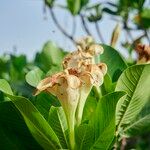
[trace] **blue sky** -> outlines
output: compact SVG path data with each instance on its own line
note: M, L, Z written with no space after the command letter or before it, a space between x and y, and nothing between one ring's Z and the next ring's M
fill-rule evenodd
M71 50L74 49L74 48L71 42L62 35L53 23L53 22L48 11L45 15L43 12L43 0L0 0L0 54L13 52L14 47L16 47L17 51L16 53L21 53L26 54L30 58L34 57L34 53L37 51L41 50L41 49L43 45L46 41L51 40L67 50ZM106 42L109 43L109 39L113 29L116 24L116 23L106 16L104 20L101 22L99 24ZM72 24L71 26L72 19L70 14L66 12L63 11L63 13L59 10L55 10L57 16L61 24L69 31L71 31L71 30ZM76 18L77 22L77 32L76 37L80 38L81 37L86 35L85 33L82 29L80 25L80 21L79 18ZM90 30L96 35L93 25L90 25ZM65 0L60 0L60 1L63 5ZM98 0L92 0L98 2ZM97 39L97 35L95 38ZM46 18L48 19L43 19ZM125 37L120 37L123 38Z

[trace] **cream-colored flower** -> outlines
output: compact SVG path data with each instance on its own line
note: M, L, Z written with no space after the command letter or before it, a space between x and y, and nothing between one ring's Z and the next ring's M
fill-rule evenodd
M64 59L62 64L63 64L64 69L71 68L79 68L84 64L93 64L95 63L94 58L94 56L98 55L103 53L104 50L103 47L97 44L93 44L91 45L85 49L83 49L80 47L78 47L78 50L74 52L67 55Z
M64 59L63 63L64 71L56 74L50 77L48 77L42 80L38 85L36 94L38 94L43 91L46 91L51 93L56 96L59 100L62 106L66 116L68 124L69 129L70 143L71 147L75 147L72 141L74 141L74 131L75 119L76 117L77 124L78 126L81 122L83 111L83 109L87 98L93 86L95 86L99 87L103 83L104 77L107 71L107 67L106 64L102 63L98 64L95 64L94 56L98 55L103 53L103 48L99 45L95 44L94 45L92 40L87 38L80 42L82 43L78 43L78 50L74 52L67 55Z
M45 91L49 92L58 97L58 98L63 105L65 105L62 103L68 103L68 105L74 105L78 99L79 95L78 90L81 83L78 77L72 74L71 75L66 71L65 73L65 71L56 74L50 77L48 77L44 79L39 83L37 87L37 91L36 94L38 94L43 91Z
M83 38L82 38L76 41L77 46L81 48L83 50L87 49L87 47L88 47L92 44L94 43L94 39L90 36L88 36Z
M68 69L68 72L71 74L73 74L79 78L81 82L81 86L79 87L80 97L78 103L78 105L76 114L77 124L79 125L81 122L83 111L84 106L87 98L93 86L98 86L102 85L104 79L104 75L105 75L107 71L107 68L106 64L102 63L101 63L97 65L96 64L92 64L84 65L80 68L74 68Z
M70 142L70 146L73 147L74 147L74 132L75 118L75 114L80 94L79 89L81 83L78 77L72 74L68 74L70 73L66 70L65 71L46 78L39 83L37 87L37 94L43 91L46 91L51 93L56 96L59 100L62 106L65 113L69 129Z

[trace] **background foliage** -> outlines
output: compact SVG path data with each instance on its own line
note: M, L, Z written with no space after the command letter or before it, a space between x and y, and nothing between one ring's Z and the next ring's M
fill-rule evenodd
M64 30L55 15L55 8L63 9L71 13L73 17L79 17L86 35L93 35L92 31L88 28L88 24L94 24L100 40L103 44L104 52L98 59L107 64L108 68L108 73L101 88L102 101L99 101L98 95L95 100L96 91L93 88L88 98L84 109L83 122L77 129L77 137L78 149L84 149L86 146L92 149L107 149L115 143L115 138L121 139L116 144L118 148L125 149L137 149L146 150L150 149L150 120L150 91L149 87L150 79L150 65L135 65L137 61L132 58L132 55L136 44L144 39L144 41L149 42L150 10L143 0L132 1L126 0L120 0L116 3L108 2L98 2L91 5L89 0L66 0L66 6L58 5L60 1L52 0L45 0L45 4L46 10L49 10L52 18L59 30L74 43L76 42L74 34L69 34L67 30ZM60 104L56 97L50 94L42 93L35 97L33 95L35 88L41 79L62 70L61 63L67 52L57 46L52 42L46 42L41 51L35 54L35 58L30 61L23 55L5 54L0 57L0 92L0 123L0 147L4 149L49 149L68 148L67 137L67 128L65 118L61 109ZM110 46L106 45L104 40L98 23L104 18L106 13L108 15L113 19L122 25L120 29L117 25L110 37ZM117 50L115 50L115 45L118 40L121 30L123 30L126 36L125 41L120 43L128 52L129 56L128 58L121 56ZM132 36L133 32L139 32L142 34L138 37ZM115 107L116 109L116 126L115 123ZM119 132L113 137L116 130ZM126 95L123 93L118 91L125 91ZM126 144L122 144L124 139ZM97 120L96 125L94 120ZM94 116L91 120L91 116Z

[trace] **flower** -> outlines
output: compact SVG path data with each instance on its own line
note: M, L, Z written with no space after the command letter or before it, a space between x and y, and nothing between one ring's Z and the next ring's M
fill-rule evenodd
M79 79L79 78L74 75L70 74L69 73L66 69L64 72L61 72L54 75L50 77L48 77L41 81L38 85L36 94L38 94L40 92L45 91L49 92L58 97L59 100L62 106L65 113L69 130L70 140L70 145L73 149L74 145L74 132L75 118L75 114L79 98L79 88L81 83Z
M69 111L68 109L70 109L70 111L74 111L76 110L77 105L79 97L79 88L81 84L81 82L79 78L72 74L68 74L70 73L66 70L63 72L61 72L54 75L50 77L48 77L44 79L38 84L37 88L36 95L43 91L46 91L58 97L59 100L61 104L64 109L64 111Z
M91 39L85 38L79 44L78 42L77 51L71 53L67 55L64 59L62 64L64 69L64 71L58 73L48 77L44 79L38 84L36 94L38 94L43 91L45 91L57 96L62 106L65 113L68 125L69 131L69 136L71 149L73 149L75 140L74 139L74 134L75 118L77 126L81 123L83 111L84 106L87 98L93 86L99 87L103 83L104 77L107 71L107 66L103 63L95 64L94 56L98 55L103 53L104 50L103 50L102 46L93 43Z
M80 79L81 83L80 88L79 86L80 97L78 101L78 105L76 115L77 125L79 125L81 123L83 111L84 106L87 98L93 86L95 86L99 87L103 83L104 75L105 75L107 71L107 67L106 64L102 63L98 64L92 64L84 65L80 68L79 69L75 68L73 69L69 69L69 72L72 73Z
M84 49L81 48L83 47L78 46L78 47L77 51L71 53L67 55L64 59L62 65L63 63L63 67L64 69L71 68L79 68L83 65L81 64L93 64L95 63L94 56L98 55L103 53L104 50L103 47L97 44L93 44L89 46Z

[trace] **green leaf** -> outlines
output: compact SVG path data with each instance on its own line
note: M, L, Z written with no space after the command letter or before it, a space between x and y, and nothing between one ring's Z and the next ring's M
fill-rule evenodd
M87 121L92 117L97 105L97 101L95 97L90 94L87 99L85 104L82 118L83 122L86 121Z
M7 91L4 91L3 89L3 91L7 96L14 104L21 114L25 121L30 131L33 136L37 141L43 148L48 150L48 149L52 148L53 149L57 149L61 147L58 139L55 133L49 125L44 118L38 111L32 103L27 99L23 97L10 95L11 94L7 94ZM2 85L4 84L0 84L0 89L2 89ZM6 84L6 82L4 79L2 82ZM9 84L8 85L9 87Z
M125 93L123 92L113 92L115 93L111 93L104 96L99 100L96 110L90 123L93 128L93 129L95 136L95 142L91 149L92 150L100 149L103 150L107 150L109 147L114 137L115 133L115 115L116 105L118 101Z
M21 72L26 65L27 63L26 56L24 55L17 56L13 55L12 54L11 59L12 63L15 69L19 72Z
M126 69L120 77L117 83L116 87L116 91L125 91L127 94L127 96L122 98L117 104L116 123L118 127L119 128L123 128L130 124L140 112L149 99L150 97L150 91L149 87L150 79L150 65L136 65Z
M101 89L102 95L106 95L106 94L114 92L116 83L112 83L110 76L107 74L104 76L104 81L101 87Z
M13 95L12 89L11 88L6 80L2 79L0 79L0 91L2 91L4 93L8 94Z
M59 72L63 70L63 67L61 66L51 66L51 68L46 74L46 76L50 76Z
M60 48L56 46L53 42L47 42L44 46L41 53L36 55L35 63L44 71L46 72L50 70L52 66L61 66L62 61L66 53Z
M51 106L59 107L60 105L60 103L56 97L49 93L41 92L43 93L41 93L38 95L36 97L34 101L34 104L39 111L44 117L47 121L48 120L49 112Z
M124 136L130 137L139 135L145 133L150 132L150 114L148 115L147 115L140 119L135 122L131 122L133 123L131 124L126 128L125 127L124 132L123 135L124 133L123 137Z
M42 150L42 148L35 140L31 134L28 128L25 123L23 118L20 114L16 107L15 107L11 101L7 101L9 102L4 102L0 103L0 141L0 145L1 149L6 150L27 150L31 149Z
M72 14L73 15L77 15L79 13L81 5L81 0L67 0L67 4L68 8Z
M101 62L103 62L107 64L108 69L108 73L112 79L113 83L115 80L116 82L122 72L124 70L128 67L127 66L123 59L117 51L111 47L106 45L102 45L104 49L104 52L101 56L100 54L100 58Z
M68 145L67 147L68 143L67 145L66 133L65 135L67 128L68 130L67 123L64 112L62 108L63 107L53 107L53 105L50 109L49 115L48 122L52 128L53 129L60 140L60 142L62 146L63 149L67 149Z
M91 127L87 124L81 124L76 130L76 149L81 150L85 150L86 148L86 150L90 149L90 148L94 141L94 133Z
M44 72L39 68L35 68L37 69L32 70L27 73L25 77L28 84L29 84L34 87L37 87L38 83L42 80L44 76Z

